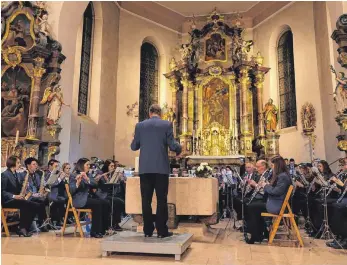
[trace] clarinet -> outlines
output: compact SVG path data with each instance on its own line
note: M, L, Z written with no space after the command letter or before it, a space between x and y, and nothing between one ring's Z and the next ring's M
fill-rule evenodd
M347 186L346 186L343 192L339 198L338 197L337 203L341 203L342 200L346 194L347 190Z
M337 183L334 182L334 183L330 185L329 189L326 194L326 197L328 197L328 196L332 191L333 190L337 187ZM339 178L343 173L341 169L338 173L337 171L337 175L336 173L338 179L341 179Z
M258 184L255 188L252 194L248 203L246 204L249 205L258 193L259 193L260 189L259 183L263 182L265 179L265 172L266 174L269 170L269 169L265 171L261 176L258 182Z

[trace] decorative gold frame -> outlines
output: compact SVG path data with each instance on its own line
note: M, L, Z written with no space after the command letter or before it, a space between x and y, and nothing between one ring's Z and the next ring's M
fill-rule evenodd
M227 40L227 36L225 34L218 31L213 31L203 38L204 44L204 52L203 57L204 55L204 61L205 63L218 62L222 62L224 63L228 61L228 50L227 45L228 47ZM223 40L224 38L225 44L225 60L217 60L219 59L209 60L207 62L206 57L206 47L207 49L206 41L212 37L210 36L214 34L218 34L220 35Z
M12 48L15 48L20 50L27 51L31 49L35 46L36 46L36 41L35 43L36 38L34 32L35 21L33 16L27 11L23 10L17 10L16 12L12 14L8 20L6 22L6 30L4 36L1 41L2 46L4 42L8 37L10 29L10 25L13 21L18 15L23 14L27 17L30 22L30 36L32 37L33 41L33 45L30 47L26 48L19 46L12 46Z

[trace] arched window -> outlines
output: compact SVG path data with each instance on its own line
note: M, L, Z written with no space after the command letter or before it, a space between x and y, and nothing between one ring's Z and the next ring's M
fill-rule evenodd
M281 128L285 128L295 126L297 125L297 113L296 100L295 77L294 65L293 42L293 37L292 32L289 30L282 34L279 40L277 49L278 57L278 66L279 86L280 106L280 110Z
M139 110L139 122L147 118L148 118L148 111L151 104L158 103L158 54L156 48L152 44L148 43L143 43L141 47L141 58L140 81L140 87Z
M88 111L88 100L89 92L91 61L92 53L93 31L94 14L93 5L90 1L84 13L83 20L83 26L82 45L81 54L80 77L79 87L78 104L78 113L82 114L87 115Z

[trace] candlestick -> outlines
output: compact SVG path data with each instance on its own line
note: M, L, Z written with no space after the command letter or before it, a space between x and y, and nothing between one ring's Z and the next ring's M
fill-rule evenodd
M16 146L17 146L19 138L19 130L16 131L15 145Z

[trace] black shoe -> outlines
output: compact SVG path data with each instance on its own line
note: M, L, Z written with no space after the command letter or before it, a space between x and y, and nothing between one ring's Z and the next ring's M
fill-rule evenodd
M112 228L116 231L123 231L123 229L118 225L120 224L117 224Z
M103 238L103 235L100 233L90 233L90 237L99 238Z
M152 234L145 234L146 239L148 237L152 237L154 235Z
M337 245L337 241L336 240L332 240L334 241L326 242L326 245L329 247L333 247L336 243Z
M27 237L31 237L32 235L31 233L27 232L28 231L24 228L21 229L16 231L17 235L20 237L22 236Z
M40 228L40 232L49 232L49 229L45 226Z
M162 235L158 234L157 237L160 238L164 238L173 236L173 233L171 232L166 233L168 234Z

